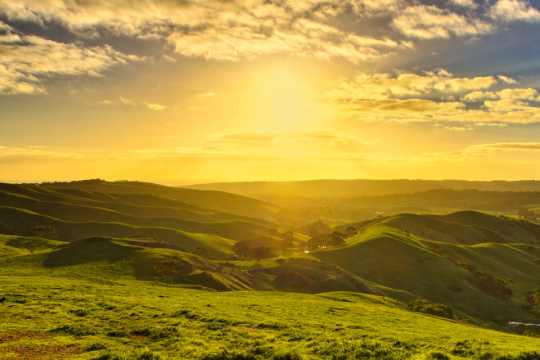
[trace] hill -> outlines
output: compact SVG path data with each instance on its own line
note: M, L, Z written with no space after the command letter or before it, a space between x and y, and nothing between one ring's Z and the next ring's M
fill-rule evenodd
M97 180L82 181L65 183L48 183L41 185L59 192L73 193L74 190L80 190L88 192L96 192L108 194L124 195L131 194L143 194L190 203L205 207L250 217L267 218L271 219L279 209L265 202L233 194L220 191L210 191L168 187L156 184L140 182L109 182Z
M158 227L174 229L189 232L197 232L201 233L209 229L214 229L220 236L236 240L240 240L266 235L268 234L270 228L269 226L242 220L235 220L216 222L202 222L187 220L179 218L159 217L138 217L129 215L103 208L77 205L66 204L57 202L38 201L28 197L20 196L15 196L9 193L0 192L0 204L11 207L16 207L70 222L112 222L141 227ZM210 220L208 215L205 220Z
M328 197L337 196L341 197L364 196L371 196L420 192L437 189L446 189L459 190L472 189L484 191L525 192L540 192L540 181L476 181L454 180L409 180L405 179L387 180L372 180L368 179L340 180L325 179L323 180L270 182L266 181L252 182L237 182L202 184L190 185L183 188L206 190L219 190L243 195L258 194L264 194L315 197Z
M33 230L35 226L53 226L58 232L58 241L71 242L84 238L95 236L102 236L126 238L133 237L146 237L158 239L167 243L193 252L197 247L203 247L207 249L217 257L220 258L231 254L231 247L234 243L234 241L213 235L207 234L196 234L168 228L152 227L144 227L132 226L120 223L108 222L70 222L61 220L20 209L5 207L0 207L0 218L12 225L19 235L28 237L35 235Z
M328 292L318 295L279 292L235 291L217 293L202 285L174 284L168 287L143 280L152 276L152 268L160 258L175 256L183 264L181 269L192 269L193 278L207 271L206 282L218 281L227 282L229 289L243 289L237 284L249 281L249 276L239 271L225 271L226 267L190 254L172 250L143 247L144 242L134 242L130 239L91 238L64 245L47 241L33 254L22 251L22 239L11 236L0 236L0 246L12 248L17 254L0 258L0 298L4 304L2 315L7 321L0 322L0 354L9 358L23 355L28 358L65 357L76 359L163 359L167 358L226 359L299 359L320 358L449 359L453 357L483 359L538 359L534 352L540 345L540 340L477 327L448 319L407 311L404 304L387 297L347 292Z

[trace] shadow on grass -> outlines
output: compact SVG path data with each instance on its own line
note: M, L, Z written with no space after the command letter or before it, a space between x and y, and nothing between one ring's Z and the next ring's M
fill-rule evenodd
M93 262L101 262L114 263L132 259L134 255L139 249L133 247L125 246L115 243L107 238L91 238L77 241L60 247L49 253L43 263L43 267L52 268L78 265Z

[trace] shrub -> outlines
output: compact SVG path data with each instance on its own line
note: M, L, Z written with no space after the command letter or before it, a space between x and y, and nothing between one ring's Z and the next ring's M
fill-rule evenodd
M440 256L444 256L444 252L442 248L442 247L438 246L440 245L433 244L426 249L430 252Z
M490 325L486 323L487 324L482 324L481 327L485 329L491 329L491 326Z
M89 344L85 349L87 351L92 351L103 350L107 348L106 344L100 341L101 342L97 342Z
M12 235L13 233L13 227L5 222L0 220L0 234L8 235Z
M302 360L302 356L295 351L286 351L282 352L279 352L275 354L272 358L272 360Z
M407 310L417 312L424 313L441 317L450 319L454 319L452 308L448 306L440 304L429 304L424 300L412 300L407 306Z
M64 324L50 330L50 332L60 332L70 334L76 336L85 336L96 335L97 331L87 326L83 325L74 325Z
M433 352L429 354L429 359L444 360L449 360L450 358L446 355L442 353L438 352Z
M469 261L465 260L460 261L451 257L445 257L447 259L470 273L468 281L489 295L505 300L509 300L513 294L513 280L509 279L505 280L495 277L486 270L477 268L470 263Z

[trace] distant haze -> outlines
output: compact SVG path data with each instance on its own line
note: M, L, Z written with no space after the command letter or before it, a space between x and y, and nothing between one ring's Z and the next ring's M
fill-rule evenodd
M411 193L436 189L451 189L455 190L474 189L485 191L540 191L540 181L531 180L515 181L477 181L455 180L379 180L359 179L357 180L323 180L301 181L269 182L242 182L220 183L202 184L185 186L192 189L224 191L243 195L256 194L288 195L293 196L318 197L345 196L368 196L405 193Z

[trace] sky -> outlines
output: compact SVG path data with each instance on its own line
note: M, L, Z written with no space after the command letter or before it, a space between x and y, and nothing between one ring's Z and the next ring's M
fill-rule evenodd
M502 180L540 179L540 0L377 0L0 0L0 182L33 182L90 179L153 181L170 185L230 181L337 179L439 179Z

